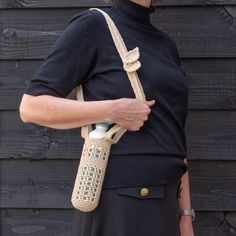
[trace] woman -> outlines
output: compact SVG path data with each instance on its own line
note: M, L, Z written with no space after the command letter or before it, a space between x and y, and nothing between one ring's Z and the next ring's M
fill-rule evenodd
M57 129L68 129L101 122L109 122L116 123L129 130L122 136L120 141L112 147L98 207L92 212L84 212L74 209L74 215L73 236L128 236L132 235L165 236L193 236L192 218L193 210L191 210L187 162L186 143L184 128L187 115L188 91L187 77L181 66L178 50L175 43L169 35L151 24L150 15L156 10L149 0L116 0L111 7L105 9L115 23L123 38L128 50L139 47L141 68L137 71L146 96L147 102L143 103L136 100L129 81L118 54L103 16L97 10L86 10L72 17L67 27L55 44L47 57L33 77L25 90L20 107L20 115L22 120ZM83 83L85 101L74 101L66 98L73 88Z

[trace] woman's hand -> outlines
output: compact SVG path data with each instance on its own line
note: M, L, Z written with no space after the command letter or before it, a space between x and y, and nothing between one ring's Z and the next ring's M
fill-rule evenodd
M138 101L137 99L129 98L122 98L116 100L113 109L113 122L130 131L138 131L147 119L151 111L150 107L155 104L155 100L148 101L144 102Z
M179 223L180 227L180 232L181 234L179 235L184 236L194 236L193 226L192 221L192 217L190 216L181 216L180 219Z

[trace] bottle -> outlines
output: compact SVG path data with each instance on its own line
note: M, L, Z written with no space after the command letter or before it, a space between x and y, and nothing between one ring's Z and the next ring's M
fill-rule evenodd
M95 127L97 127L94 130L89 133L89 137L92 138L98 138L96 139L103 138L105 136L107 129L108 131L109 125L113 124L109 122L104 122L102 123L96 123Z

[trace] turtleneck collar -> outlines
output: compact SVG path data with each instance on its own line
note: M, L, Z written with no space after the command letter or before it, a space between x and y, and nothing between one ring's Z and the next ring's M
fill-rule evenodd
M125 17L135 21L138 23L146 25L151 25L150 18L150 14L155 11L155 7L151 5L150 7L146 7L130 0L115 0L115 2L113 6L111 7L114 9L118 9L123 15Z

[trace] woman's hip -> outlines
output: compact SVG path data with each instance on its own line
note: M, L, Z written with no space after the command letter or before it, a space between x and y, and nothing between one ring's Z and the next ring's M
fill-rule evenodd
M178 201L180 194L180 181L175 182L177 183L170 184L135 186L111 188L102 189L99 203L97 207L94 211L85 213L78 210L74 209L74 223L73 227L77 228L77 236L106 236L111 235L115 236L142 235L156 236L160 235L173 236L179 236L178 209ZM89 230L90 234L86 234Z

